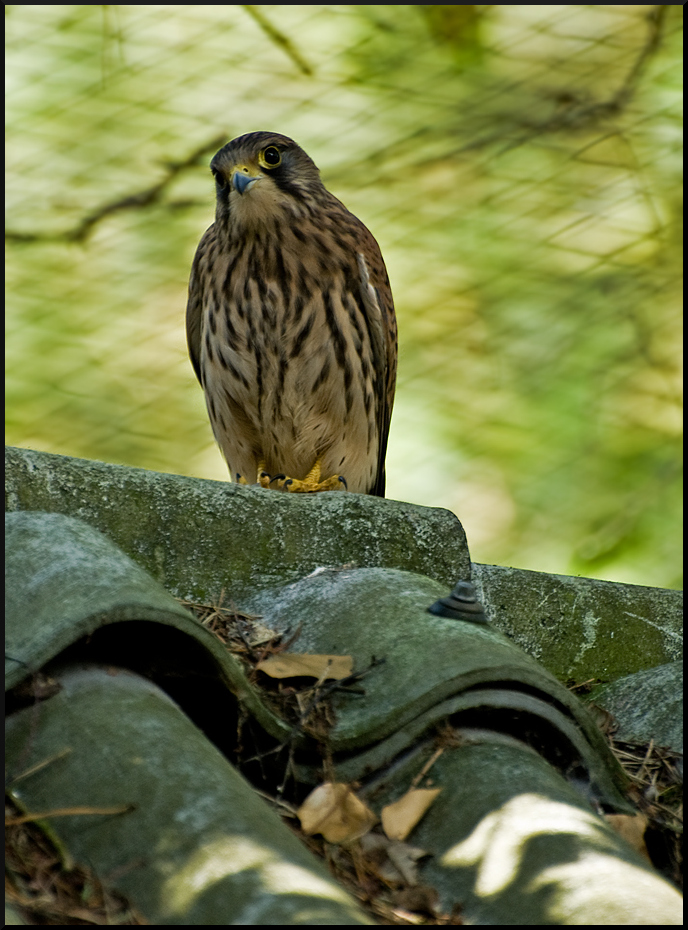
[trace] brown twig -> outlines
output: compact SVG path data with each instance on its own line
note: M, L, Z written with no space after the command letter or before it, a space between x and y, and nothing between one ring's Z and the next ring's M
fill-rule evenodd
M304 75L311 76L315 70L301 55L288 37L274 26L265 16L257 6L251 5L242 5L244 10L257 24L269 39L286 54Z
M52 809L47 811L30 813L24 815L6 818L5 823L6 826L12 826L57 817L76 815L116 815L131 812L135 809L135 805L129 804L109 808L105 807L76 806L76 807Z
M220 147L226 141L227 135L223 134L200 146L186 158L177 162L168 162L166 175L158 182L138 192L104 204L85 216L73 229L55 233L21 233L10 230L6 231L6 240L21 243L28 243L40 241L54 241L81 242L85 241L96 224L105 217L121 211L148 206L159 201L163 193L182 171L196 164L203 155Z

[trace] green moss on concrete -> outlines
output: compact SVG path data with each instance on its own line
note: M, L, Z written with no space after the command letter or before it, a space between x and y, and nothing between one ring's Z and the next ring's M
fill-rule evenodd
M611 712L617 725L614 738L633 742L649 743L652 739L656 745L669 748L683 754L683 662L674 662L633 674L594 689L589 700Z
M240 604L250 593L299 579L320 566L391 567L420 573L451 587L459 577L470 576L470 558L463 529L455 516L448 511L342 492L331 492L314 495L290 495L257 488L171 475L21 449L6 449L6 509L56 512L80 518L104 533L176 596L207 603L218 600L224 591L225 603Z
M121 815L79 815L56 818L51 822L57 837L75 861L89 864L129 898L150 924L162 925L346 925L370 922L350 896L332 879L323 863L306 848L238 772L168 696L149 681L123 669L90 665L65 668L57 674L61 689L37 708L30 707L10 715L6 724L7 764L13 774L57 756L67 745L72 752L10 787L14 798L22 808L34 811L87 805L95 808L130 807Z
M559 678L608 680L681 658L682 594L674 591L484 565L471 565L465 534L457 518L448 511L342 492L292 496L257 488L184 477L12 448L6 450L6 510L44 510L81 518L104 533L176 596L206 603L220 601L242 607L257 593L291 583L319 568L372 567L399 569L424 575L450 589L459 578L474 580L491 621Z
M488 619L505 632L527 652L539 660L559 679L581 681L596 677L608 681L633 672L678 659L682 654L682 592L578 577L554 575L505 567L474 564L472 578L487 609Z

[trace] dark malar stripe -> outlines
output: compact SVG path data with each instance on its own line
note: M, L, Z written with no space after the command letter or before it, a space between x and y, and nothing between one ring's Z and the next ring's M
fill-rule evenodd
M270 175L274 180L280 189L300 203L305 203L305 199L301 188L297 185L289 182L284 174L279 170L270 172Z

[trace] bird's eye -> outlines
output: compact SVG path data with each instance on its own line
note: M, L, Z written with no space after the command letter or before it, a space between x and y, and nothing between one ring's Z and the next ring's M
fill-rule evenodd
M219 169L211 167L212 174L219 189L224 189L227 184L227 180L223 173Z
M279 150L276 146L268 146L261 154L259 161L263 167L271 168L278 167L281 162L281 154Z

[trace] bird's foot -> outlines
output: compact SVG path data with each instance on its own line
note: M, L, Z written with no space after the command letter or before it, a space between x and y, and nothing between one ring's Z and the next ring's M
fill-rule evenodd
M257 475L255 483L264 488L270 487L271 480L273 480L271 475L265 471L265 467L264 463L260 463L257 470ZM249 483L246 478L239 473L236 473L235 479L237 483L247 486Z
M305 493L348 489L346 479L340 475L334 475L321 481L321 464L319 459L303 480L297 479L283 475L274 476L269 482L269 486L292 493Z
M269 488L271 480L273 480L271 475L265 471L265 463L259 463L257 471L257 478L256 480L259 485L264 488Z

